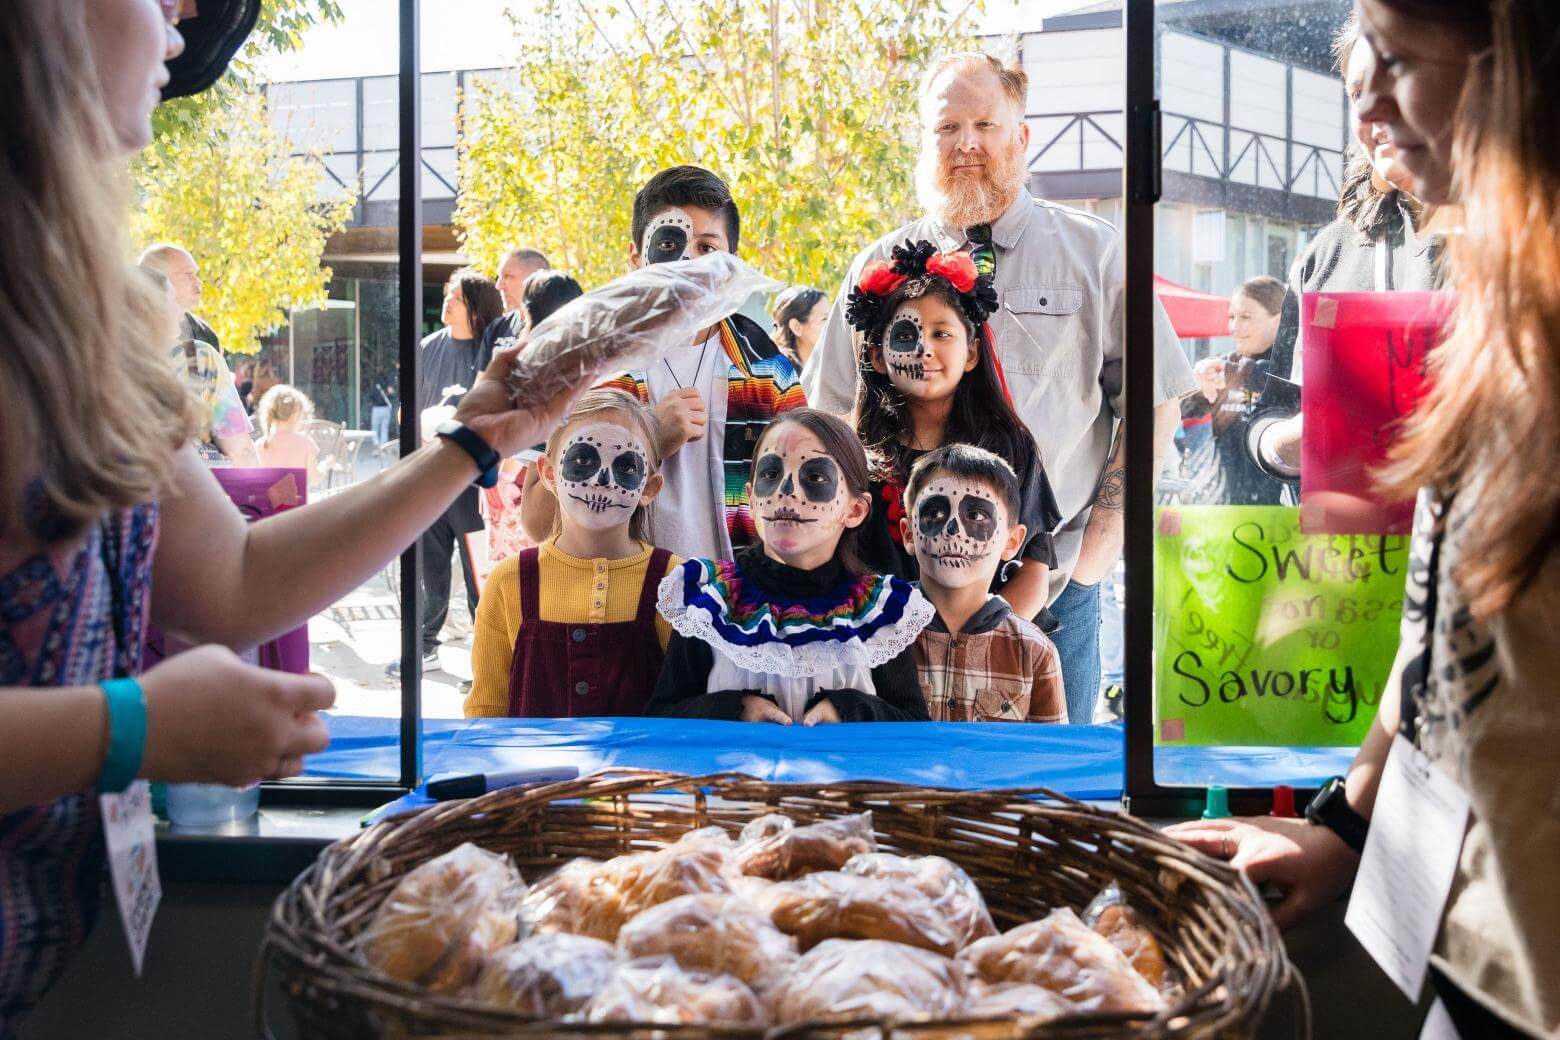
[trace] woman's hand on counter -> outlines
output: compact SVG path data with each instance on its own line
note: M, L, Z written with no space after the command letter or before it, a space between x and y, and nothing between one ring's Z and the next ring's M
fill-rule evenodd
M1253 817L1249 818L1186 821L1167 828L1166 833L1205 854L1229 862L1257 884L1271 883L1284 893L1281 902L1271 907L1272 917L1284 930L1341 896L1348 887L1359 865L1359 857L1331 830L1303 819Z

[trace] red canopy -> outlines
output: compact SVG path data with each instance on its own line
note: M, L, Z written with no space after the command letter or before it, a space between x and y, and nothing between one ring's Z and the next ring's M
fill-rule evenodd
M1187 288L1155 274L1154 279L1155 291L1164 307L1178 336L1183 339L1226 336L1229 332L1228 311L1228 299Z

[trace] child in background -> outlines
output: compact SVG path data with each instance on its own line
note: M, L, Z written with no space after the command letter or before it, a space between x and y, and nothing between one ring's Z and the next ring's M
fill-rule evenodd
M1014 613L1002 598L988 591L1001 562L1012 558L1026 542L1025 525L1013 521L1020 500L1019 481L1009 465L991 452L965 445L952 445L925 455L913 466L905 493L906 516L900 519L902 541L913 548L920 572L920 587L938 613L916 642L915 655L931 718L936 721L1024 721L1056 724L1066 720L1066 704L1057 649L1036 625Z
M1050 534L1062 520L1033 437L1015 412L1000 381L985 321L997 303L990 276L978 275L972 259L962 252L939 254L924 240L894 248L892 260L869 263L848 298L847 319L863 336L862 375L857 387L856 428L873 461L873 514L863 533L863 554L868 566L913 580L917 575L915 557L900 537L904 492L912 465L926 453L950 444L967 443L997 454L1021 477L1020 502L1012 520L1026 529L1026 539L1014 562L999 570L994 588L1022 618L1040 618L1048 600L1048 571L1056 562Z
M595 390L582 396L563 425L551 435L539 465L541 482L561 503L552 537L497 564L478 604L472 659L474 678L463 708L467 717L554 717L642 715L661 665L671 629L655 613L655 594L662 576L679 561L647 543L651 506L662 486L654 414L630 396L615 391Z
M867 460L859 442L846 423L820 412L804 408L776 419L758 441L748 489L759 540L737 552L735 561L689 560L669 575L660 588L660 610L675 630L650 708L649 714L810 725L845 721L914 721L928 718L911 648L934 609L907 581L866 573L856 553L857 530L870 512Z
M306 395L287 384L276 384L266 391L256 407L256 415L263 435L257 446L260 466L305 469L310 487L316 483L318 476L318 449L314 441L301 432L302 425L313 414L313 404Z

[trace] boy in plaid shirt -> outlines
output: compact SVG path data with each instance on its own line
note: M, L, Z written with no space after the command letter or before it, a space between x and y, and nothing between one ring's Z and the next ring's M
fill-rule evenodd
M1020 721L1055 723L1067 719L1060 661L1055 647L1033 622L1013 614L1003 599L988 592L999 566L1013 558L1025 543L1026 527L1011 522L1019 508L1020 484L1011 466L994 453L957 443L924 455L912 468L905 491L906 516L900 520L903 544L914 547L922 590L938 613L918 638L914 650L926 701L933 721Z

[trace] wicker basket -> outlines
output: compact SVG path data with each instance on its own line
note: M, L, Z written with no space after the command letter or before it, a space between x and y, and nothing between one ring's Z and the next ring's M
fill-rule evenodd
M618 771L536 788L505 790L378 825L334 844L277 900L257 962L253 1016L257 1032L269 1038L264 999L274 971L294 1022L304 1037L449 1036L755 1038L765 1034L751 1028L569 1024L526 1019L518 1014L426 992L371 970L355 953L355 939L405 871L466 841L511 855L529 881L576 856L604 859L665 844L694 828L715 824L734 832L751 818L779 809L803 824L871 809L878 842L887 851L945 856L962 866L979 885L1000 930L1038 918L1057 906L1083 907L1113 879L1160 939L1167 957L1187 980L1185 1000L1159 1015L1089 1014L1045 1024L1020 1021L808 1024L775 1028L769 1037L832 1038L873 1026L866 1035L925 1038L979 1037L1134 1038L1146 1040L1251 1036L1274 994L1297 978L1260 897L1246 878L1124 814L1102 811L1045 790L959 791L862 782L818 786L771 784L740 775L689 776L638 771Z

